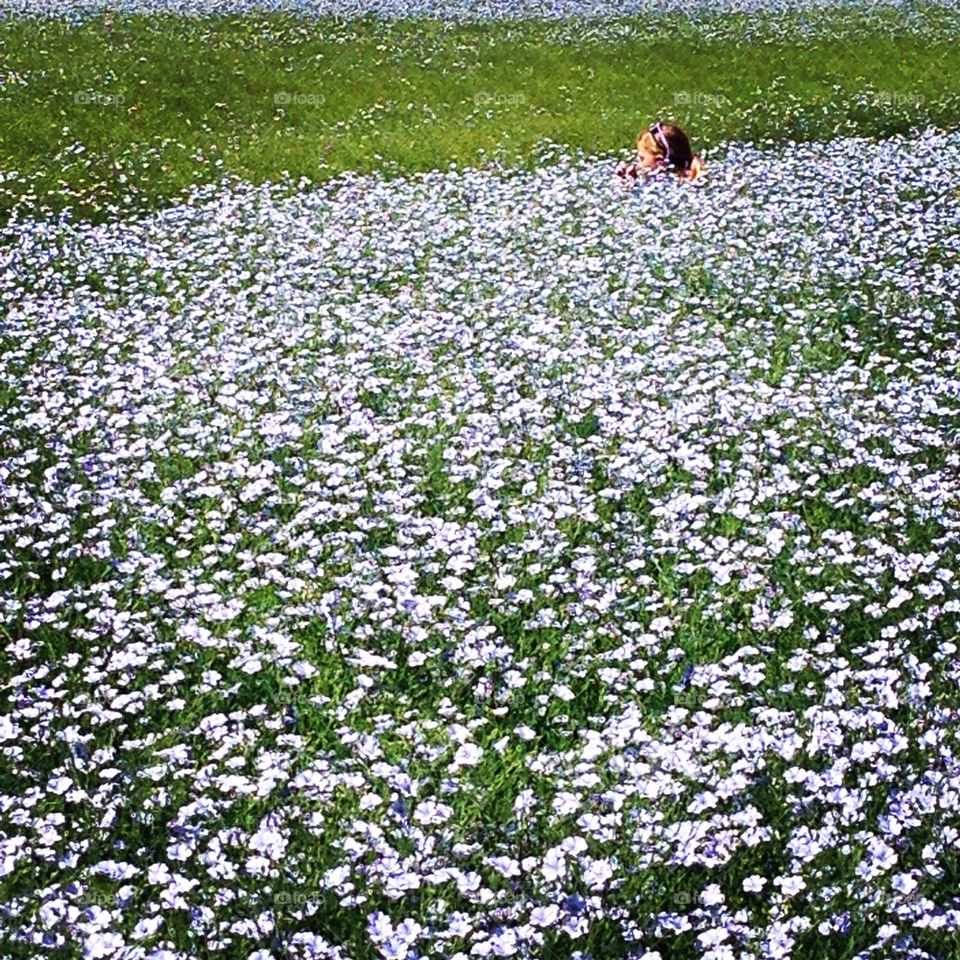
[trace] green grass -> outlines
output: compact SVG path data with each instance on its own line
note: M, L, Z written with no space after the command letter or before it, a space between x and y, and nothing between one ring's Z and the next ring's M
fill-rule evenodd
M0 22L5 82L0 88L0 167L8 176L0 188L0 217L20 203L23 212L72 207L78 216L104 220L117 207L150 209L169 202L194 185L233 175L257 182L292 177L320 181L346 170L406 172L479 164L494 157L525 166L534 164L546 140L595 155L629 151L638 129L659 115L688 127L699 151L730 141L824 140L837 132L881 136L929 123L950 128L960 116L960 31L950 13L931 9L923 15L924 31L898 27L889 17L874 16L853 30L849 13L824 13L812 34L762 24L730 15L719 32L678 20L670 26L641 18L624 18L631 35L571 44L558 31L536 23L445 26L431 21L305 20L279 15L190 19L102 16L74 26L58 20Z

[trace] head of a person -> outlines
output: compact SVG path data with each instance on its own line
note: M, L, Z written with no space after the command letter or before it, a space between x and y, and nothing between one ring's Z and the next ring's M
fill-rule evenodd
M679 173L694 176L699 172L700 163L693 153L689 139L683 129L674 124L658 121L638 134L636 145L638 166L645 169L652 169L665 166Z

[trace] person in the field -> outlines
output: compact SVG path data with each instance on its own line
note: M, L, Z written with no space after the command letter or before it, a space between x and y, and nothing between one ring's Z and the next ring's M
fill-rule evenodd
M694 180L703 175L704 166L700 158L693 153L689 139L684 131L677 125L658 121L639 133L636 142L636 159L630 163L621 162L616 169L615 174L629 182L635 182L640 178L662 171L672 172L684 179Z

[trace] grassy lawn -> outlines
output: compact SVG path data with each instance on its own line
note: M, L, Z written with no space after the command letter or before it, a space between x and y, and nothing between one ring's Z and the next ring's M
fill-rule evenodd
M564 33L533 23L441 24L433 21L303 20L284 15L196 19L102 16L74 26L61 21L12 21L0 24L4 82L0 89L0 206L6 217L19 202L25 212L72 207L79 216L102 219L118 207L152 208L170 201L192 186L231 174L257 182L290 176L318 181L347 170L420 171L481 163L493 156L522 165L533 164L545 140L600 155L628 150L639 127L656 117L671 118L689 128L696 148L708 152L726 141L826 140L838 133L885 135L928 124L951 128L960 114L960 48L952 13L930 9L920 30L879 15L855 28L848 13L822 14L813 33L787 21L727 16L718 30L691 23L624 18L620 30L574 45Z

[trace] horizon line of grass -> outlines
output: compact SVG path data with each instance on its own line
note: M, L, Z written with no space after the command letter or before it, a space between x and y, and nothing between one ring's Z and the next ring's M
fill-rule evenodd
M318 183L344 172L403 174L482 164L492 158L529 170L544 140L593 155L629 155L637 130L659 116L683 124L700 153L727 142L781 143L790 140L828 140L839 134L884 137L928 126L952 129L960 119L960 34L947 16L941 33L931 12L926 34L892 34L888 21L865 18L862 35L842 31L850 15L824 12L815 35L786 39L782 31L761 42L699 33L681 20L673 33L638 32L580 45L567 42L546 24L505 21L451 25L437 21L307 20L280 14L177 19L166 15L105 15L74 24L56 20L10 20L0 24L5 73L0 99L0 219L71 210L76 217L98 221L131 208L149 210L177 201L194 186L233 176L256 183L294 178ZM617 21L649 26L649 17Z

